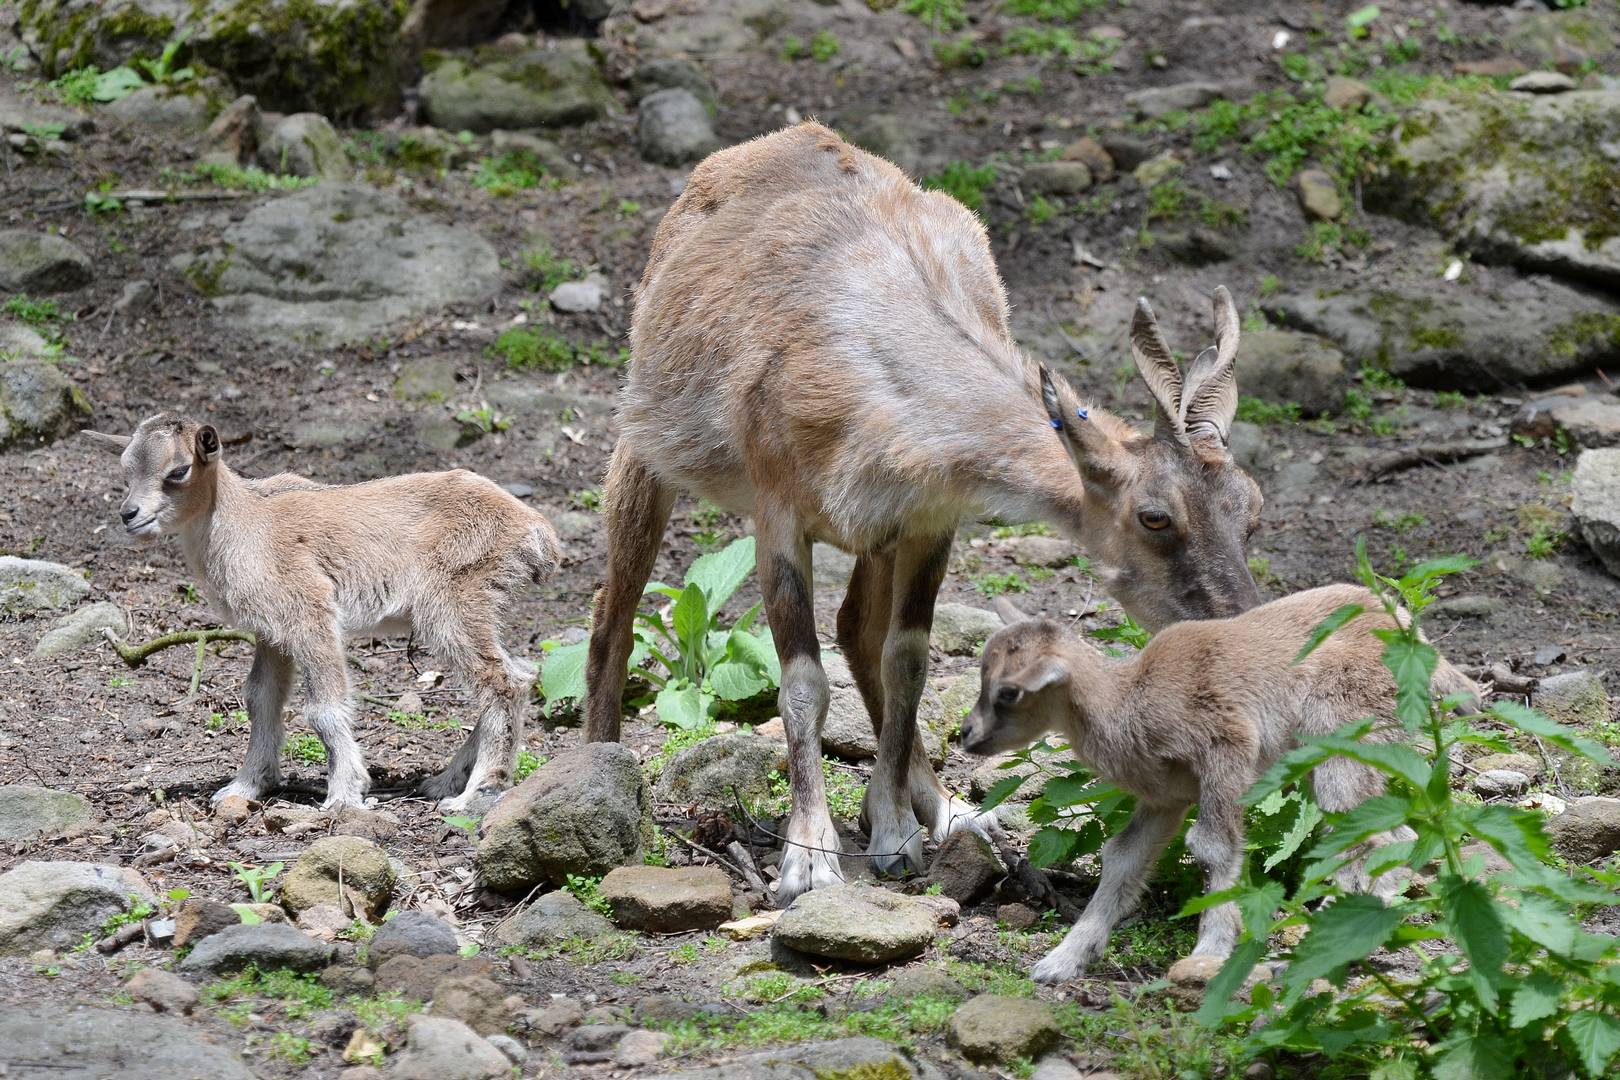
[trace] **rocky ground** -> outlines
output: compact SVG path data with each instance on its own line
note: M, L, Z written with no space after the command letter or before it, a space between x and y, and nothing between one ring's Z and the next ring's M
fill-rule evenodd
M1157 893L1083 981L1037 991L1024 976L1061 929L966 841L943 850L929 879L833 900L832 931L801 911L772 926L773 821L783 808L769 701L721 717L734 731L688 747L646 712L628 719L624 753L584 752L567 707L536 717L526 749L541 770L510 818L567 814L589 789L626 792L603 847L571 866L497 843L500 823L447 820L411 792L460 745L467 696L404 639L356 643L350 652L375 803L335 818L319 813L322 750L295 710L279 799L211 812L208 798L242 760L246 644L171 649L130 670L105 641L215 626L173 546L132 547L118 528L119 465L72 431L122 432L163 409L204 417L221 431L227 462L251 476L290 470L330 483L453 466L482 472L546 513L565 540L563 567L519 603L508 640L526 658L581 639L606 544L596 511L635 285L658 222L700 154L812 116L966 200L987 220L1021 344L1099 403L1145 425L1152 412L1124 341L1134 299L1147 295L1173 344L1189 355L1208 340L1210 291L1225 284L1246 313L1234 453L1266 491L1249 565L1269 596L1348 578L1357 536L1380 568L1461 552L1481 563L1443 588L1428 628L1444 653L1593 734L1614 738L1620 443L1620 247L1612 204L1620 120L1613 4L1558 13L1439 0L1387 4L1362 28L1351 4L967 3L963 26L933 6L640 0L587 26L523 7L436 31L404 80L360 93L350 80L285 83L233 68L218 25L194 36L196 76L69 108L49 82L92 60L106 71L129 59L119 36L55 37L41 5L0 4L0 120L6 181L0 189L0 605L0 1060L9 1075L96 1075L116 1049L164 1073L178 1045L196 1076L442 1076L647 1074L721 1064L838 1076L1087 1072L1149 1075L1149 1043L1190 1068L1214 1068L1149 998L1113 1008L1167 970L1192 938ZM999 775L948 741L972 688L992 592L1092 631L1118 621L1066 542L977 523L963 528L943 593L927 712L949 786L978 798ZM1569 810L1559 843L1578 862L1620 850L1610 796L1620 779L1528 748L1458 778L1477 795ZM845 680L827 740L829 783L853 853L871 735ZM676 583L696 556L747 533L747 523L683 498L654 576ZM1344 138L1292 139L1324 115L1237 104L1286 90L1314 102L1326 91L1383 149L1357 158ZM827 648L848 560L818 550L816 601ZM256 921L248 879L280 862ZM1077 900L1095 883L1085 863L1056 879ZM598 878L638 854L668 869ZM759 597L750 580L726 610L738 615ZM723 794L743 787L758 828Z

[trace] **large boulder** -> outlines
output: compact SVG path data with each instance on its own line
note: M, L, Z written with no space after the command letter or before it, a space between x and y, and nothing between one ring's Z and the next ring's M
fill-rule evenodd
M689 91L711 111L717 109L718 103L714 88L702 68L694 61L682 58L666 57L651 60L638 66L631 76L630 91L632 100L637 102L663 89L683 88Z
M0 785L0 844L55 836L75 826L93 821L97 816L94 806L82 796L74 793L26 785Z
M90 257L71 241L59 235L27 229L2 229L0 233L0 290L38 295L72 291L88 285L94 276Z
M68 607L88 596L91 588L83 575L62 564L7 555L0 557L0 608L13 615L43 609L56 609Z
M316 840L296 861L283 880L279 896L280 902L292 912L300 912L320 904L334 905L343 911L378 919L387 909L398 875L385 850L371 840L356 836L327 836Z
M252 965L263 971L286 969L302 972L321 970L331 963L335 947L307 935L287 923L264 922L228 926L202 939L179 965L180 971L216 974L231 972Z
M342 180L349 174L350 166L341 138L328 120L319 114L306 112L286 116L264 135L258 146L258 155L261 166L270 172L302 177L315 177L327 180Z
M1432 387L1496 391L1503 383L1542 382L1620 360L1620 306L1596 294L1544 278L1491 273L1479 284L1449 283L1437 278L1400 281L1399 287L1362 283L1342 289L1274 296L1265 301L1266 310L1289 327L1326 337L1356 365L1383 368L1410 383ZM1246 394L1254 392L1254 381L1239 381Z
M1341 353L1317 337L1283 330L1262 329L1243 331L1235 364L1238 386L1244 394L1275 403L1295 402L1307 417L1337 412L1342 408L1345 389L1350 385Z
M642 863L644 837L650 833L651 798L635 752L620 743L595 743L555 756L509 793L483 819L478 861L490 887L497 889L527 888L543 881L564 883L569 875L596 876L620 866Z
M846 883L804 893L788 907L773 926L773 938L790 949L813 955L869 963L878 963L916 955L924 950L932 940L938 924L934 912L909 897L878 888Z
M877 756L877 736L864 699L859 691L847 662L842 656L828 655L821 658L829 683L830 695L828 708L821 732L822 752L852 761L868 760ZM925 687L918 708L918 729L928 761L937 768L944 763L944 740L954 725L944 720L940 695L931 687Z
M1554 849L1571 862L1588 863L1603 859L1620 850L1620 799L1597 796L1574 798L1565 812L1551 819L1547 826Z
M1568 10L1526 14L1505 37L1505 43L1514 55L1533 68L1551 62L1560 72L1579 73L1588 62L1600 60L1620 39L1608 8L1573 6Z
M1573 479L1573 496L1570 508L1581 537L1592 549L1609 573L1620 578L1620 449L1598 449L1583 451L1577 462Z
M1620 287L1620 212L1611 196L1620 185L1620 162L1607 151L1620 137L1620 89L1606 89L1542 95L1524 93L1460 95L1421 101L1406 116L1390 146L1386 179L1369 191L1372 205L1432 222L1480 259Z
M167 42L186 35L181 58L196 58L227 77L239 93L254 94L262 108L282 112L312 110L339 117L391 118L398 113L404 83L421 46L401 38L412 4L407 0L375 0L365 3L263 3L258 0L202 0L184 4L166 0L124 0L120 3L92 4L79 0L35 0L17 13L20 36L41 59L48 77L94 63L105 71L139 57L157 60Z
M144 86L125 97L105 105L106 111L125 123L179 136L194 134L210 127L209 104L204 93L192 83L182 89L159 85Z
M640 101L636 137L638 151L644 160L656 164L674 167L697 161L719 149L722 145L714 130L710 111L695 94L682 86L654 92Z
M970 1060L996 1064L1009 1064L1021 1058L1032 1059L1055 1047L1062 1034L1047 1004L1032 999L984 994L970 1000L956 1010L947 1024L947 1042Z
M421 83L421 101L425 116L434 125L452 131L469 130L480 133L501 129L571 126L602 119L618 111L617 103L591 58L582 51L554 49L509 49L495 47L474 49L469 54L430 59L431 69Z
M570 892L558 890L543 895L516 917L499 924L496 929L496 938L504 944L515 945L527 949L555 948L571 941L593 941L613 932L613 924L601 915L587 907Z
M48 656L66 653L103 640L103 630L111 630L120 637L128 633L128 616L121 607L106 601L101 601L81 607L59 620L53 628L42 635L34 650L34 656Z
M728 807L739 797L746 802L755 803L770 797L769 775L773 772L785 775L788 767L786 742L753 734L735 732L716 735L678 751L665 766L653 790L653 798L660 803L697 804L708 807Z
M115 1077L121 1080L153 1080L184 1077L188 1080L255 1080L254 1075L232 1052L196 1024L179 1018L118 1009L56 1003L40 1003L0 1008L0 1046L11 1071L7 1075L26 1080ZM47 1063L52 1067L34 1067L35 1062Z
M952 655L976 656L979 648L986 639L1003 625L996 613L962 604L948 603L936 605L930 637L931 643L942 652Z
M731 917L732 901L730 882L722 871L713 867L674 867L641 866L616 868L606 875L600 885L601 895L613 911L614 920L622 927L633 930L663 933L714 929Z
M0 875L0 955L24 956L41 949L64 949L78 944L85 934L95 932L109 917L130 911L135 901L157 902L142 876L132 869L92 863L28 861Z
M64 376L54 364L48 361L14 360L0 364L0 450L30 449L49 444L76 432L89 422L92 409L82 390Z
M451 227L420 216L395 197L358 184L324 183L263 204L226 229L219 244L176 256L170 263L236 327L264 340L329 346L371 339L400 320L416 318L450 304L474 304L489 301L504 283L498 255L489 243L469 229Z

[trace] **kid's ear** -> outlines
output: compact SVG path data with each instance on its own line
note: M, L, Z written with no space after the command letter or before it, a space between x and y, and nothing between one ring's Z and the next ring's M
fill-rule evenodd
M1068 670L1056 657L1045 657L1002 680L1002 687L1012 686L1026 694L1032 694L1051 686L1067 682Z
M110 435L87 429L79 432L95 445L112 454L120 456L133 439L129 436Z
M210 425L203 425L197 432L195 441L196 455L199 461L209 463L217 459L220 452L220 441L216 430Z

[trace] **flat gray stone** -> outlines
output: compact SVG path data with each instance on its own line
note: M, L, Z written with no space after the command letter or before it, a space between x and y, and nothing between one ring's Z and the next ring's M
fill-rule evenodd
M845 658L839 655L822 656L822 665L829 681L830 695L828 708L821 732L822 752L853 761L872 759L877 755L877 739L870 715ZM932 687L925 687L918 708L918 729L927 759L937 768L944 762L944 742L940 731L942 712L939 696Z
M1585 450L1577 460L1572 483L1573 495L1570 508L1581 538L1588 544L1610 574L1620 577L1620 449Z
M14 614L38 610L68 607L90 595L90 585L80 573L58 563L0 555L0 608Z
M1124 100L1126 105L1145 118L1156 118L1172 111L1187 111L1203 107L1212 101L1226 96L1222 84L1203 81L1192 81L1164 87L1146 89L1127 94Z
M782 0L716 0L699 8L692 15L672 14L637 29L635 43L641 56L723 55L758 51L769 48L768 39L790 22L792 12Z
M598 282L587 280L563 282L550 293L549 301L554 309L566 313L587 313L599 311L605 298L605 291Z
M71 141L96 130L96 124L92 117L53 103L40 102L30 98L20 98L12 94L9 85L0 89L0 131L7 133L22 133L31 128L59 125L63 127L63 139Z
M999 617L993 612L956 603L936 605L930 637L931 644L942 652L952 655L973 656L978 654L979 648L986 639L1003 625Z
M1032 192L1059 197L1068 197L1081 194L1092 186L1093 178L1090 167L1081 161L1055 161L1035 163L1025 166L1020 181L1020 186Z
M881 1077L887 1080L937 1080L942 1074L932 1066L912 1057L899 1047L876 1038L859 1037L847 1039L807 1043L748 1054L727 1065L661 1074L658 1080L665 1076L682 1080L836 1080L843 1077Z
M108 917L131 910L131 897L153 903L157 902L142 876L132 869L92 863L28 861L0 875L0 955L25 956L40 949L62 950L78 944L86 933L96 932Z
M103 629L111 630L121 637L128 633L128 618L123 609L112 603L100 601L76 610L59 620L55 626L41 637L34 650L35 656L48 656L66 653L103 640Z
M1561 93L1576 89L1576 82L1565 73L1554 71L1536 71L1519 76L1510 82L1508 90L1541 94Z
M287 923L264 922L225 927L203 939L179 965L179 971L219 974L238 970L251 964L265 971L284 968L302 972L321 970L330 964L335 951L333 946L310 937Z
M788 768L787 745L784 741L738 732L712 736L677 752L665 766L653 790L653 800L662 803L697 804L713 808L731 807L737 797L752 804L770 797L768 774L775 772L785 776Z
M1588 667L1573 672L1541 678L1532 700L1535 707L1556 722L1585 731L1607 723L1609 719L1609 700L1599 674L1595 673Z
M209 126L208 101L200 89L192 95L166 86L148 85L136 90L125 97L104 106L105 111L126 123L153 130L178 135L188 135L203 131Z
M720 149L722 144L714 130L712 117L702 101L688 89L677 87L654 92L640 101L636 132L637 149L644 161L674 167L697 161Z
M1485 798L1517 797L1528 790L1531 782L1529 776L1516 770L1500 769L1494 769L1481 772L1473 777L1471 787L1475 793Z
M617 103L590 57L582 51L554 49L514 50L487 47L466 55L445 59L421 80L421 103L428 122L450 131L469 130L480 133L501 129L512 130L577 125L604 118L618 111Z
M501 942L529 949L552 948L570 941L592 941L613 932L614 926L608 919L587 907L571 893L559 890L543 894L517 916L498 925L496 935Z
M1008 540L1004 546L1018 565L1029 567L1060 568L1069 564L1077 553L1073 544L1059 537L1045 536L1024 536Z
M442 920L432 913L424 910L413 909L399 912L387 920L370 941L366 959L367 966L374 970L396 955L411 955L423 958L430 956L459 954L459 946L453 930Z
M84 797L75 793L27 785L0 785L0 844L58 835L74 826L95 820L97 816L94 806Z
M702 68L694 61L682 58L666 57L651 60L638 66L631 76L630 91L632 100L638 102L650 95L664 89L682 88L689 91L711 110L719 106L715 90Z
M1477 594L1467 594L1439 600L1430 605L1428 611L1436 616L1459 618L1484 618L1503 610L1506 606L1505 602L1498 598Z
M773 939L801 953L875 964L918 954L932 941L938 923L933 913L910 898L875 887L841 884L804 893L793 902L773 926Z
M459 1020L417 1014L410 1017L407 1023L407 1047L395 1060L388 1075L394 1080L493 1080L511 1075L511 1063L506 1056Z
M1317 336L1283 330L1263 329L1244 331L1235 364L1238 384L1242 393L1272 403L1297 403L1305 417L1340 411L1349 381L1342 354Z
M1556 427L1564 430L1574 444L1584 449L1609 447L1620 445L1620 402L1596 396L1590 396L1553 408L1550 413Z
M59 235L27 229L2 229L0 233L0 290L41 295L72 291L88 285L93 279L93 266L88 255L69 240Z
M0 1008L0 1061L7 1062L7 1077L29 1080L255 1080L254 1074L226 1046L202 1040L203 1030L191 1022L172 1017L100 1007L69 1006L52 1003Z

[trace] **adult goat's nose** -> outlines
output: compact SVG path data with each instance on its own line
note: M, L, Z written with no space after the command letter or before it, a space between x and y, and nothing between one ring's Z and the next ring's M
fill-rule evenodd
M139 507L134 508L125 508L121 510L121 518L126 525L132 522L139 514Z

